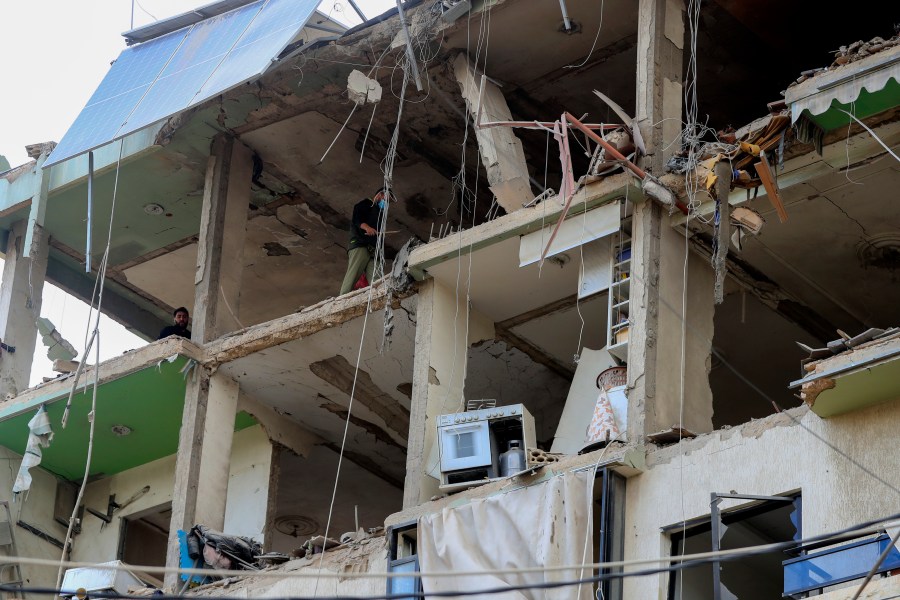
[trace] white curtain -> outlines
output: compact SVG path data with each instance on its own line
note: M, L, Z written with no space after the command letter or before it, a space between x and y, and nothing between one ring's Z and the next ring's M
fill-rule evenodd
M541 483L443 510L420 520L418 550L421 573L473 571L498 569L578 565L593 560L589 513L593 485L592 470L575 473L568 472ZM468 591L581 579L592 576L592 572L575 570L530 573L421 578L426 593L460 590ZM589 600L592 596L592 585L584 584L550 589L528 589L491 595L495 600ZM585 554L585 540L589 540Z

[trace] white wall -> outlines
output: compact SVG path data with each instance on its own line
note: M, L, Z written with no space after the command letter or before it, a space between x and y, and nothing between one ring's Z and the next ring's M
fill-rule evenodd
M710 514L710 492L735 492L756 495L778 495L800 490L803 498L802 535L807 538L896 513L900 505L896 493L796 424L785 413L685 442L682 448L671 446L648 454L648 470L627 481L625 559L650 558L670 554L670 539L660 531L662 527ZM900 401L895 401L824 421L803 407L790 411L803 425L896 488L900 486L900 471L897 467L897 425L900 421ZM665 598L667 575L626 579L625 598ZM732 501L721 505L725 508L738 504Z
M266 511L269 500L269 482L272 463L272 446L262 426L255 426L235 433L230 469L225 516L225 529L228 534L247 536L262 542L266 519Z
M38 468L30 470L33 480L31 489L26 497L22 494L14 503L11 491L21 462L21 456L0 446L0 499L10 502L12 529L20 556L59 560L61 553L60 549L14 524L19 520L36 527L61 541L65 535L65 528L53 521L53 514L57 480L54 476ZM55 571L50 575L44 575L44 569L26 566L21 569L26 584L34 586L53 586L55 582ZM9 574L5 572L4 577L8 578Z
M126 507L116 512L110 525L85 512L81 534L75 537L72 555L73 561L102 562L116 559L122 518L172 502L175 460L173 455L91 483L85 488L84 505L106 514L109 495L115 494L117 502L122 503L149 485L149 491ZM226 533L249 536L262 541L268 502L268 485L272 453L269 441L261 426L257 425L235 433L232 449L225 524ZM56 477L36 467L31 470L34 482L26 500L12 505L13 521L20 519L63 541L66 529L53 521L53 508L56 491ZM30 557L60 559L61 550L17 526L14 530L20 555ZM9 469L0 467L0 500L10 499L12 485L22 457L0 446L0 459L9 465ZM26 568L24 573L30 584L51 587L55 584L56 570L49 568Z

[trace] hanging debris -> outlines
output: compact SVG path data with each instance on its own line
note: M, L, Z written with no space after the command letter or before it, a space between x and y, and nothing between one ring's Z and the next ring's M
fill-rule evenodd
M34 467L39 465L42 459L42 448L48 447L53 437L53 433L49 418L43 403L35 415L28 423L29 433L25 451L12 490L15 495L30 489L32 480L29 470Z

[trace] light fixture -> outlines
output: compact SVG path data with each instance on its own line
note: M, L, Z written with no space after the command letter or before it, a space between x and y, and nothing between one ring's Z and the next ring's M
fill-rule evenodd
M144 205L143 209L146 214L151 215L160 215L165 213L164 207L158 204L154 203L151 203Z
M112 425L111 429L112 433L119 437L124 437L129 435L134 431L129 426L121 424Z

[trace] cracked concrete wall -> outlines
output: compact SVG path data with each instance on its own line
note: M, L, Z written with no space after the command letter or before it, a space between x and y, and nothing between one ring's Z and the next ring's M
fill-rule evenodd
M672 228L665 219L661 228L659 294L659 315L657 328L656 398L653 404L647 406L647 433L664 430L678 424L681 418L682 348L684 353L684 392L683 427L696 433L704 433L712 430L712 393L709 382L710 361L714 326L713 320L715 308L713 294L714 272L708 262L686 247L684 235Z
M465 386L469 347L474 343L494 337L494 323L480 312L468 306L466 297L431 278L420 288L417 307L416 346L410 420L411 424L407 453L407 469L404 493L404 509L426 501L438 491L439 460L435 423L439 415L464 411L465 405Z
M571 382L545 366L537 363L520 350L500 340L492 340L473 346L468 353L468 366L465 386L467 399L496 399L499 406L523 403L535 419L536 437L539 442L551 443L561 416Z
M709 264L686 247L683 235L671 227L658 205L648 201L636 207L634 215L629 356L628 363L629 437L635 439L679 425L696 433L711 432L713 409L709 375L714 313L713 292L714 274ZM682 415L682 354L684 354L684 402ZM687 294L685 298L685 260L687 260Z
M710 493L735 491L742 494L777 495L800 491L803 498L802 535L808 537L829 532L896 513L900 472L896 468L896 424L900 416L900 403L896 401L826 420L821 419L803 406L734 428L722 430L674 445L647 452L647 471L627 481L626 492L625 559L652 558L669 552L670 540L659 528L710 514ZM625 598L663 598L667 576L662 575L625 579ZM742 501L728 501L722 507L737 506ZM821 439L839 449L830 449Z

